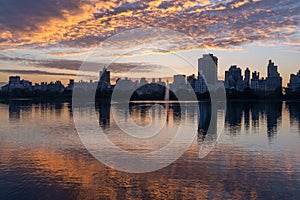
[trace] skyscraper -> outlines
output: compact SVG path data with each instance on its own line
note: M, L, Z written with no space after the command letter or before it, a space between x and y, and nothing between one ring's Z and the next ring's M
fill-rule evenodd
M104 83L108 85L110 85L110 70L109 72L105 66L101 72L100 70L99 77L99 81L100 83Z
M281 79L280 75L277 70L278 70L278 67L273 64L275 63L271 61L273 60L269 60L268 67L267 65L268 76L266 80L266 90L269 91L274 91L274 90L282 88L282 77Z
M193 74L187 77L187 82L192 86L190 87L195 88L195 83L196 79L195 74Z
M225 73L225 88L228 89L235 89L241 91L243 91L245 87L244 84L243 78L241 74L241 69L236 66L237 65L232 65L227 72L226 70Z
M300 69L297 74L291 74L290 76L290 80L288 84L288 88L292 90L294 93L295 91L300 89Z
M273 60L269 60L268 66L267 69L268 73L268 77L279 77L280 75L277 70L278 70L278 67L273 64L275 63L271 61Z
M250 71L248 67L245 71L245 75L244 79L246 86L246 87L250 87Z
M111 86L110 83L110 70L109 72L105 66L101 72L100 70L99 77L98 89L100 88L102 90L109 88Z
M204 78L207 84L212 84L212 85L216 84L218 80L217 76L218 70L218 58L212 54L204 54L202 58L198 59L198 73L203 75Z
M251 89L255 90L259 90L260 75L259 72L255 71L252 73L251 86L250 84L251 88Z
M173 77L174 82L174 86L176 90L182 89L186 89L186 79L185 75L179 74L175 75Z
M267 77L265 78L259 79L259 73L253 72L255 73L252 73L251 85L251 89L270 92L280 89L278 90L282 89L282 78L278 72L278 67L274 65L274 61L273 63L270 59L267 68Z

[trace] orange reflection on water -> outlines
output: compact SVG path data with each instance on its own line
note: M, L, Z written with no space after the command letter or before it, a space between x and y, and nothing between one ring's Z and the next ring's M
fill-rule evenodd
M1 131L0 150L0 174L14 174L24 178L24 185L30 185L48 188L55 187L57 192L66 190L71 191L71 199L223 199L259 199L266 198L272 195L292 200L297 194L297 188L299 184L299 168L300 164L299 145L297 147L297 137L283 148L284 142L278 149L269 144L266 133L245 134L246 127L245 123L241 123L240 134L228 131L210 154L203 159L198 159L200 144L195 142L181 158L169 166L156 172L141 174L131 174L118 171L105 166L91 156L81 143L73 127L72 118L67 104L56 107L25 106L20 108L20 112L13 108L11 112L20 113L20 119L10 123L9 117L1 117L4 126ZM235 124L236 116L240 116L241 109L236 109L228 118L228 123ZM253 140L253 149L240 141L231 143L240 139L247 140L260 136L258 141ZM262 120L268 117L273 119L275 117L259 113L259 127L267 125ZM283 141L289 136L286 132L282 138L279 130L283 125L279 123L276 140ZM175 111L171 108L170 125L176 122ZM1 110L8 116L8 107L1 105ZM135 109L131 117L141 117ZM263 149L255 142L260 142L265 140ZM24 127L28 121L33 122L35 119L37 124L27 124L26 129ZM283 118L289 117L288 113L283 113ZM296 117L296 110L290 112ZM27 133L29 127L33 133ZM58 123L60 119L66 123ZM281 111L288 112L288 108ZM37 119L44 121L38 123ZM4 124L9 122L10 126ZM58 133L53 132L58 129ZM111 127L107 127L112 131Z

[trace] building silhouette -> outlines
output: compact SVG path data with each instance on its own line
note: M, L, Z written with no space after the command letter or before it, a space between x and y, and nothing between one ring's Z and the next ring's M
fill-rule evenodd
M228 89L234 89L239 91L243 91L245 87L245 86L242 74L241 73L241 69L236 66L237 65L232 65L227 72L226 70L225 73L225 88Z
M273 64L275 63L271 61L273 60L269 60L268 67L267 66L268 72L268 77L266 79L266 90L269 91L273 91L279 88L281 89L282 87L282 78L281 78L279 73L278 72L278 67Z
M208 92L208 88L206 83L202 75L200 73L196 81L195 82L195 92L198 93L203 94L207 92Z
M109 72L105 66L99 73L99 77L98 88L99 89L102 91L102 90L110 88L111 84L110 83L110 70Z
M187 81L193 89L194 87L195 89L195 83L197 79L196 80L195 74L193 74L187 77Z
M202 74L204 77L203 77L205 80L207 84L215 85L218 81L218 58L212 54L204 54L203 57L198 59L198 74Z
M182 89L184 89L188 88L186 86L186 79L185 75L179 74L175 75L173 77L173 86L175 90L176 91Z
M11 92L16 89L25 90L27 90L32 91L33 89L32 82L31 82L27 80L21 80L20 76L10 76L9 79L9 83L5 85L2 87L2 91L7 92Z
M300 89L300 70L296 73L298 74L292 74L290 75L290 79L288 84L288 88L293 92L294 92Z
M244 79L245 85L246 87L250 87L250 75L251 73L249 69L250 68L246 68L245 73L244 71L245 76Z
M250 87L251 89L255 90L259 90L259 86L260 76L259 72L255 71L252 73L252 78L250 84L251 82Z
M278 66L275 66L273 61L271 60L270 59L267 68L267 76L268 77L259 79L259 73L255 71L256 72L252 73L251 85L251 89L256 90L267 92L274 91L278 89L282 89L282 78L279 73L278 70Z

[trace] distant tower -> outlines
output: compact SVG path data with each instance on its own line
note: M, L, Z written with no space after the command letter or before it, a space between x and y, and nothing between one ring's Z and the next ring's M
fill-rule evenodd
M246 87L249 87L250 85L250 71L248 67L245 71L245 75L244 80L246 84Z
M99 76L98 89L102 90L101 91L105 89L110 88L111 84L110 86L110 70L109 72L105 66L102 71L99 72Z
M231 89L233 88L237 90L242 91L244 89L244 85L243 78L241 74L241 69L236 66L237 65L232 65L229 69L229 70L225 72L225 88Z
M259 90L259 84L260 80L259 78L260 76L259 72L255 71L252 73L251 86L250 84L251 89L255 90Z
M173 76L173 81L174 81L173 83L177 91L179 89L184 89L186 85L186 79L185 75L178 74Z
M195 83L196 79L195 74L193 74L187 77L187 82L192 86L190 87L195 88Z
M207 84L216 84L218 80L217 76L218 70L218 58L212 54L204 54L202 58L198 59L198 73L203 75Z
M288 84L288 88L290 89L294 92L300 89L300 69L297 74L291 74L290 76L290 80Z
M20 84L20 76L10 76L9 79L9 84Z
M266 80L266 89L269 91L273 91L277 89L282 89L282 78L281 78L279 73L278 72L278 67L273 64L275 63L271 61L273 60L269 60L268 67L267 65L268 76Z
M100 70L99 77L99 82L102 84L110 85L110 70L109 72L105 66L101 72Z
M273 64L275 63L271 61L273 60L269 60L268 66L267 69L268 73L268 77L278 77L280 76L277 70L278 70L278 67Z

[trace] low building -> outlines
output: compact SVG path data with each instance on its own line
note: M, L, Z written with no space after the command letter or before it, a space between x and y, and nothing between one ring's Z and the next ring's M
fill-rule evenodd
M115 87L116 90L125 91L129 91L133 90L133 87L134 85L132 81L126 77L124 78L126 79L118 79Z
M179 74L175 75L173 77L173 84L175 91L187 89L186 80L185 75Z

